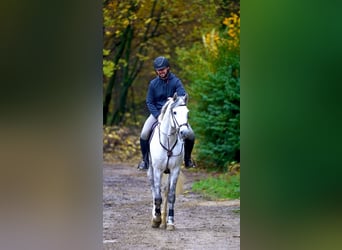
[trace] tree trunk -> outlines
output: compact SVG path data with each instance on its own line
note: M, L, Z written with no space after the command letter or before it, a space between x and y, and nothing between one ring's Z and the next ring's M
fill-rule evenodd
M126 112L126 102L129 88L132 84L134 80L130 77L129 72L130 66L129 68L130 63L129 62L131 50L131 46L133 37L134 29L131 27L127 35L126 41L125 58L125 59L127 63L125 67L123 69L123 89L121 89L120 98L119 104L117 109L113 114L110 124L112 125L115 124L119 124L123 120L125 112Z
M117 80L117 71L115 70L107 86L105 93L104 101L103 106L103 125L107 124L109 111L109 106L112 99L112 94L114 86ZM118 63L123 54L125 47L126 47L127 39L126 39L128 34L131 29L130 25L128 25L122 37L118 52L115 56L113 61L114 65L118 65Z

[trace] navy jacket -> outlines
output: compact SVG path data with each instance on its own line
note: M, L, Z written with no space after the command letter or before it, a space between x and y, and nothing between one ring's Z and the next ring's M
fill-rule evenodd
M180 79L176 77L173 73L169 72L168 77L165 81L158 76L152 80L149 84L146 100L147 106L151 114L157 119L160 113L161 109L166 102L168 98L173 96L176 91L178 95L182 96L186 94L186 92Z

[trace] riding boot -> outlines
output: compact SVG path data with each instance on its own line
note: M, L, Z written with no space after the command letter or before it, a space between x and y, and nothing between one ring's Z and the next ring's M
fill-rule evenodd
M148 169L149 161L149 141L147 140L143 140L141 137L140 139L140 146L143 160L139 163L138 168L138 169L142 170L146 170Z
M184 164L186 168L190 168L195 167L195 165L191 158L191 153L194 146L194 139L185 139L184 142Z

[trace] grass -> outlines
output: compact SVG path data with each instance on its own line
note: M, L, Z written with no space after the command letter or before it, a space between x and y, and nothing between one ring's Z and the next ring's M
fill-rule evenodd
M240 175L231 176L227 174L222 174L217 177L211 177L207 179L201 180L193 183L192 189L193 191L202 193L205 196L212 199L240 199Z

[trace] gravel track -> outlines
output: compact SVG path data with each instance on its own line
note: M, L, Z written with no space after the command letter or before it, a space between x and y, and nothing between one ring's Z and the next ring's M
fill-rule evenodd
M203 198L201 195L191 192L191 185L195 181L206 177L206 174L197 171L183 169L183 173L185 179L183 187L185 192L176 196L175 211L175 223L176 229L173 231L168 231L164 229L156 229L151 227L151 216L152 202L151 193L147 177L145 172L137 170L135 166L128 164L119 163L117 164L103 164L103 249L184 249L189 250L196 249L213 249L218 250L223 249L236 250L240 249L240 200L211 201Z

